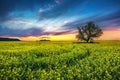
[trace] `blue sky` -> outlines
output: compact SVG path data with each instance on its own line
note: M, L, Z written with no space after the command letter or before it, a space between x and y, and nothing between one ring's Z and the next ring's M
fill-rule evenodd
M22 37L33 36L51 35L59 35L63 33L69 33L76 32L77 28L75 27L81 26L86 24L87 22L92 21L99 25L102 29L120 29L120 0L0 0L0 36Z

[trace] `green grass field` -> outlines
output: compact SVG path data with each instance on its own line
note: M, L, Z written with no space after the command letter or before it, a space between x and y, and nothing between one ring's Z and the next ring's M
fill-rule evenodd
M120 41L100 41L99 43L89 44L85 43L61 42L0 42L0 80L18 80L16 79L23 80L120 80Z

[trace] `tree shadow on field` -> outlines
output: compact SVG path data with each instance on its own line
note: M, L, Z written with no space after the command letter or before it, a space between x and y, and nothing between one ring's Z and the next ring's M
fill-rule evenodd
M84 42L71 42L74 44L99 44L101 42L88 42L90 43Z

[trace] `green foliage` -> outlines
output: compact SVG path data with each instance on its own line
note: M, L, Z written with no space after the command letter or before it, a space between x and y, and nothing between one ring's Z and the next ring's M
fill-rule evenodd
M120 41L104 41L98 44L86 44L82 43L80 44L69 42L29 42L0 42L0 79L3 80L13 80L17 79L22 80L67 80L113 80L119 80L120 70L120 49L119 44L120 46Z

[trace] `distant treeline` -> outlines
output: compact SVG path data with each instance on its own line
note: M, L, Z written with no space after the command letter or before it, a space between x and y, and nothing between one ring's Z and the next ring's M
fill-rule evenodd
M0 41L21 41L19 39L13 38L0 38Z
M49 42L51 40L39 40L45 42Z

